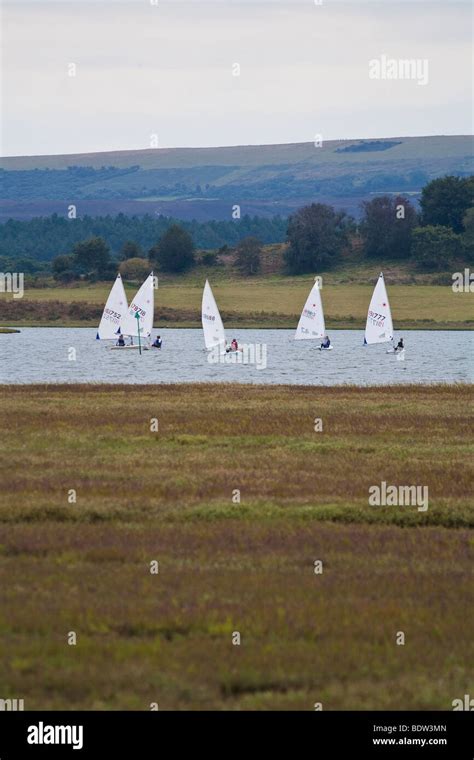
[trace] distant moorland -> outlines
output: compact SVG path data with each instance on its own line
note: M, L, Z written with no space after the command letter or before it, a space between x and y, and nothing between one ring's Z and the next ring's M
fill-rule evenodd
M231 219L233 205L240 205L242 214L263 216L286 215L310 201L329 203L357 216L360 202L377 194L408 194L416 200L423 185L434 178L447 174L466 176L474 172L471 136L428 136L364 140L350 140L278 145L163 149L52 156L21 156L0 159L0 219L16 218L23 219L54 213L65 216L69 204L77 204L79 215L97 216L116 213L161 215L190 220Z

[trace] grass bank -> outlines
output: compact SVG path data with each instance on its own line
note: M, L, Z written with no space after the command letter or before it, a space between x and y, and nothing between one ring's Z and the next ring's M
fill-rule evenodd
M250 279L227 279L219 277L213 283L214 292L227 327L276 328L295 328L312 282L312 278L275 276ZM97 326L110 288L110 282L91 285L28 289L23 299L13 299L11 294L0 294L0 324L24 326ZM469 293L454 293L449 285L393 284L388 281L390 299L395 327L399 329L474 329ZM156 296L154 324L158 327L201 327L200 315L203 279L189 278L162 278ZM334 275L324 280L322 296L328 329L360 329L364 327L374 282L339 282ZM127 285L127 295L130 301L136 290L136 285Z
M2 659L0 665L2 697L22 695L26 709L146 709L155 701L164 709L311 709L318 700L325 709L451 709L452 700L472 690L473 626L465 612L472 603L473 508L472 503L472 387L322 388L198 385L192 386L2 386L0 400L1 438L0 546ZM429 487L429 508L368 506L368 488L384 480L391 484L423 484ZM77 632L77 646L66 644L69 631ZM406 646L395 645L398 631L405 632ZM232 634L240 632L241 646L232 646ZM159 574L149 573L152 561L159 561ZM315 560L322 560L322 573L315 574ZM315 432L315 418L322 419L322 431Z

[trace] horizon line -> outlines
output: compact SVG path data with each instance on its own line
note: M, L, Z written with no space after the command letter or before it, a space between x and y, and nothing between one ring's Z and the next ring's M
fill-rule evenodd
M314 144L314 140L297 142L269 143L255 143L228 145L202 146L149 147L145 148L122 148L107 150L94 150L77 152L55 153L44 153L1 155L0 160L8 159L61 157L66 156L87 156L101 154L134 153L182 151L191 150L221 150L241 148L262 148L288 146L301 146ZM411 139L420 139L445 137L474 138L474 134L457 134L399 135L380 137L373 136L361 138L357 137L347 138L332 138L322 141L322 148L326 143L348 142L381 141Z

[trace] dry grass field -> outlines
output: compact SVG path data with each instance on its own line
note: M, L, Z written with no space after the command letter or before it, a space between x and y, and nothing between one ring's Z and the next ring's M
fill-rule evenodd
M227 326L295 328L313 281L311 277L285 277L229 278L218 271L209 273L214 293ZM25 325L89 326L98 324L111 284L97 283L70 287L28 288L23 299L13 299L11 294L1 294L0 299L0 324L19 326ZM394 324L398 329L472 329L474 325L470 293L454 293L449 285L423 284L392 284L387 280ZM344 282L344 276L334 274L325 276L322 294L327 326L331 328L363 328L374 284L377 278L377 268L373 268L373 275L368 271L363 285L359 269L351 274L347 269L346 278L355 277L359 280ZM155 299L155 326L200 327L202 291L206 273L198 277L194 274L188 277L162 277ZM137 289L137 285L126 284L127 297L131 300Z
M3 386L1 390L0 593L1 697L25 698L25 709L146 709L155 701L161 709L314 709L314 702L323 702L323 709L451 709L451 700L473 691L474 627L468 612L473 604L472 407L472 387L323 388L179 385L173 386ZM429 486L429 508L368 506L368 487L383 480L391 484L423 484ZM396 645L397 632L405 633L405 646ZM69 632L76 632L76 646L67 645ZM322 419L323 430L315 432L314 418ZM150 573L150 562L159 562L159 573ZM240 632L240 647L232 644L233 633ZM314 573L316 560L322 561L322 573Z

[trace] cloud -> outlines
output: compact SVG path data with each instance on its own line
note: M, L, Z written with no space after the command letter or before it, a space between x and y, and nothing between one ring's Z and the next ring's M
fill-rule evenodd
M310 141L317 132L326 139L414 134L453 134L471 132L470 9L463 3L432 4L429 13L417 3L340 3L328 0L321 6L283 2L175 2L160 1L156 7L146 2L75 3L38 0L22 3L4 5L3 155L148 148L151 134L158 133L162 147ZM413 81L371 81L368 76L368 60L383 55L401 58L420 58L429 60L429 84L422 89ZM76 64L76 77L68 76L68 64ZM240 77L233 76L233 63L240 63Z

